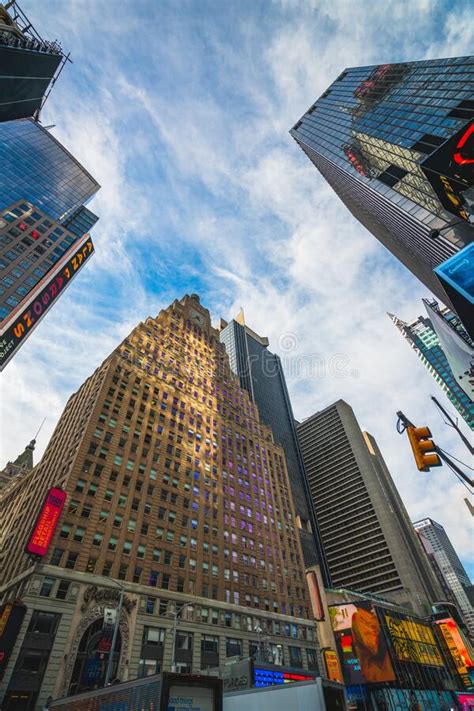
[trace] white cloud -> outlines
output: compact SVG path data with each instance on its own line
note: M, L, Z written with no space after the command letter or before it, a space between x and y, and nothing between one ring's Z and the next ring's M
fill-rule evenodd
M342 397L352 405L361 424L375 436L412 517L431 516L445 525L457 550L473 563L462 489L445 467L423 476L414 469L407 442L395 433L395 411L401 409L419 424L428 423L448 451L466 457L453 432L442 425L429 400L429 393L442 394L384 313L389 310L409 319L419 314L426 291L350 215L289 136L288 129L346 66L467 53L470 40L469 6L463 7L460 26L456 6L445 14L437 3L374 3L338 1L326 3L284 0L273 7L277 14L262 25L251 12L229 25L217 14L196 18L174 13L175 6L124 3L121 13L116 3L69 2L67 18L60 3L54 3L57 35L69 36L75 64L65 70L47 105L46 122L58 124L55 133L101 183L102 189L90 207L102 217L93 233L98 254L4 373L3 395L9 411L3 425L4 459L14 457L31 437L45 413L49 416L37 450L42 450L67 398L138 321L200 282L208 287L201 299L218 315L232 317L242 304L251 327L270 337L272 347L286 357L289 385L296 416L302 418ZM293 354L283 350L282 334L296 334L296 355L318 355L326 366L319 377L303 379L295 372ZM329 372L330 359L339 353L347 356L346 378ZM33 4L28 14L39 12Z

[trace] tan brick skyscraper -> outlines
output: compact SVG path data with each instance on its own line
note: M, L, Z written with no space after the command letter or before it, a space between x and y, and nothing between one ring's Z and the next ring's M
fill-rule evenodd
M260 422L258 410L232 373L217 331L211 325L209 313L195 296L185 296L155 317L140 323L69 400L40 464L8 488L4 495L5 537L3 564L7 581L15 577L29 565L22 551L42 496L51 484L62 486L67 492L67 503L43 567L60 575L86 574L105 587L110 577L120 581L132 592L213 605L228 612L221 619L236 642L246 637L239 631L256 632L240 620L243 612L258 614L269 644L274 633L306 641L309 667L314 665L315 642L307 621L300 632L295 625L311 618L301 550L283 451L273 440L271 431ZM287 663L299 661L297 652L291 652ZM200 623L207 623L207 614L201 613ZM199 669L199 660L194 659L192 668Z

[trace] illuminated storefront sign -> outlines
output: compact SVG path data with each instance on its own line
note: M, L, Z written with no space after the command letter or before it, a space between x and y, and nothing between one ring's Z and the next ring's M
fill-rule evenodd
M410 618L401 618L385 615L385 620L396 658L400 661L417 663L422 665L444 667L444 663L436 643L433 632L429 626L416 621Z
M47 552L53 536L67 496L65 491L56 487L54 487L49 490L30 537L26 546L26 552L35 556L44 556Z
M329 608L331 620L345 683L350 686L371 683L376 683L397 680L391 661L387 645L375 609L368 603L366 604L348 604L333 606Z
M255 687L262 687L276 685L280 685L300 681L313 681L316 676L302 673L295 673L254 667L254 683Z
M453 618L448 618L436 621L445 641L457 671L466 689L471 689L472 685L469 674L468 669L474 666L474 660L463 639L457 624Z
M94 251L92 240L86 235L84 239L72 246L58 263L31 292L25 305L20 304L9 316L0 336L0 371L1 371L69 284Z
M433 153L424 160L421 167L437 195L444 208L453 214L465 220L469 220L473 215L468 203L463 196L463 192L474 184L474 120L471 121L444 143Z
M337 654L334 650L325 649L323 652L323 657L325 665L327 676L329 680L338 682L343 683L343 678L341 669L339 664L339 660Z

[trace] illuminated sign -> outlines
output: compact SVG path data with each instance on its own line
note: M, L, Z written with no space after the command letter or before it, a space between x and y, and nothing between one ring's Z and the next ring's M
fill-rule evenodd
M474 304L474 243L471 243L437 267L433 270L441 281L446 282L471 304Z
M450 654L452 658L457 671L466 689L472 688L472 685L467 668L474 667L474 661L461 634L457 624L453 618L447 618L445 619L436 621L448 648Z
M329 610L344 680L347 685L356 685L389 681L396 681L396 676L391 661L384 635L376 612L370 603L365 604L347 604L331 606Z
M56 487L54 487L49 490L34 527L25 549L27 553L36 556L44 556L47 552L53 536L67 496L65 491Z
M0 334L0 371L3 369L18 349L38 324L94 251L92 240L87 236L71 247L58 263L39 283L26 298L26 302L20 304L5 321L6 325Z
M428 625L416 621L410 618L403 618L385 615L385 620L392 644L395 656L400 661L407 662L411 662L423 665L443 667L444 663L436 643L433 632Z
M343 683L343 679L338 657L336 652L333 650L326 649L323 651L323 655L327 676L329 680L338 682Z
M254 667L254 681L255 687L261 687L291 683L299 681L313 681L316 676L302 673L295 673Z
M430 182L444 208L453 214L465 220L469 220L473 215L468 203L463 196L463 192L474 184L474 120L471 120L467 125L445 142L433 153L425 159L421 165L423 171Z
M5 671L12 651L17 639L18 634L20 631L27 607L22 604L9 602L4 604L0 609L0 678L1 680Z

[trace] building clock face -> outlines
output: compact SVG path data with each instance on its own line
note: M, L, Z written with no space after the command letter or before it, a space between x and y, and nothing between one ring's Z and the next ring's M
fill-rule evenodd
M203 326L205 322L202 314L195 310L191 310L191 321L196 324L200 326Z

